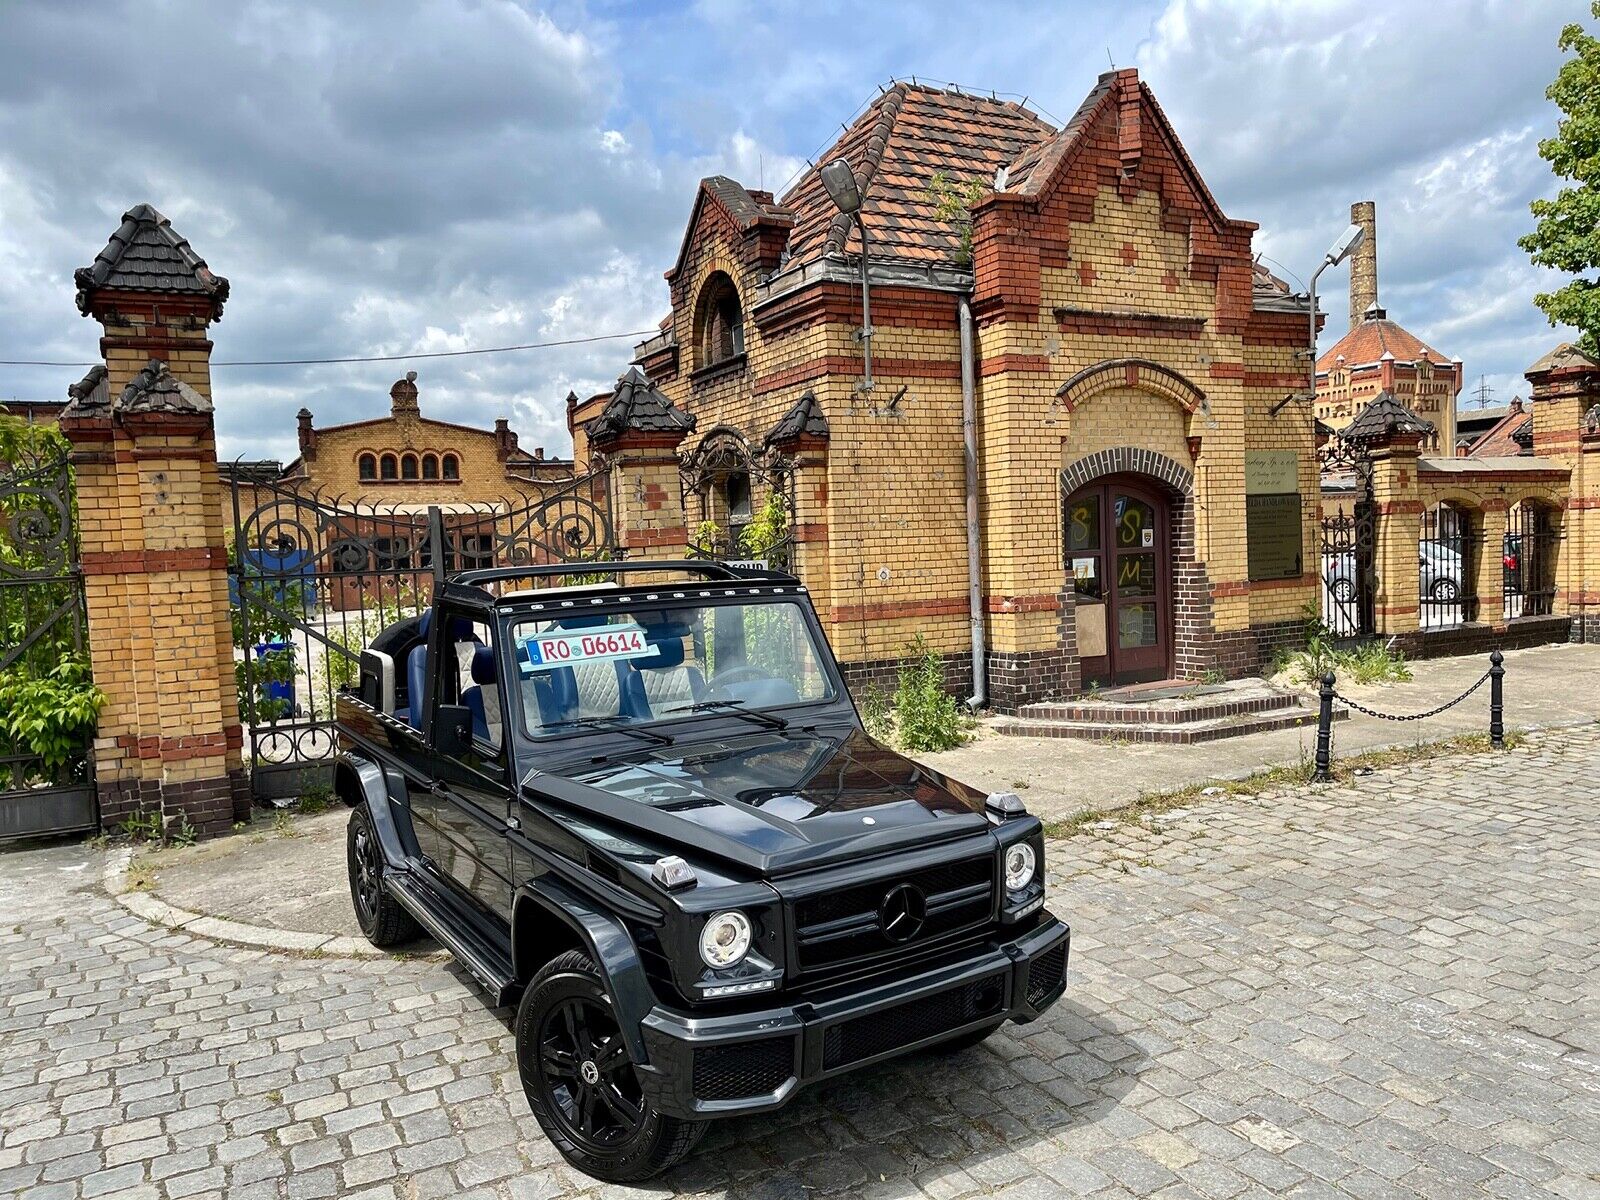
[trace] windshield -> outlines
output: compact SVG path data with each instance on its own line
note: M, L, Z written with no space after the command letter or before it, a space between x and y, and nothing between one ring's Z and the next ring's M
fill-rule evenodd
M623 728L708 712L745 714L762 723L781 725L783 720L766 714L793 704L834 699L835 692L801 608L793 602L726 602L700 606L633 610L604 614L585 613L518 623L512 627L524 729L530 737L541 737L582 727Z

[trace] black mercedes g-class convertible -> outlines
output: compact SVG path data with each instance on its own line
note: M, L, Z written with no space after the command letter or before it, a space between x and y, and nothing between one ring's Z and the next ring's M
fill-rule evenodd
M1007 1020L1031 1021L1062 994L1070 931L1044 909L1043 830L1014 794L980 794L873 742L863 730L805 590L794 577L709 561L596 563L582 586L564 586L572 565L471 569L435 586L430 610L386 628L362 655L360 687L339 697L336 791L349 806L348 863L354 908L369 940L387 947L427 931L503 1004L516 998L517 1065L534 1115L570 1163L602 1180L639 1181L684 1157L708 1118L777 1109L803 1086L918 1048L971 1046Z

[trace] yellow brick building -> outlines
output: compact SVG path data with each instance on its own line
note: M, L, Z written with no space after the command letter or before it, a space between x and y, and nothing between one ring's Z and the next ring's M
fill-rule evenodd
M844 160L863 199L857 222L830 200L819 170L809 170L781 200L723 177L702 180L669 282L672 312L634 358L682 421L627 435L652 442L658 488L681 482L684 506L676 528L656 517L653 544L683 543L705 520L736 528L775 483L791 498L794 544L786 553L812 591L837 651L853 678L886 678L916 635L945 656L951 686L973 688L1000 709L1082 690L1087 684L1253 673L1274 647L1297 640L1306 604L1316 601L1316 465L1312 413L1282 398L1306 385L1307 303L1252 262L1252 225L1225 217L1136 71L1103 74L1071 121L1059 129L1020 104L900 82L878 97L819 161ZM569 405L576 443L605 453L620 440L615 396ZM970 407L977 484L970 527L966 419ZM863 331L862 230L872 319ZM969 531L979 568L969 581Z

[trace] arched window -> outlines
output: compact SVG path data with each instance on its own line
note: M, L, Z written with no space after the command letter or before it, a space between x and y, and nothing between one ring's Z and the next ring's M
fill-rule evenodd
M432 453L425 453L421 461L421 475L424 480L437 480L439 476L439 464L438 457Z
M702 367L718 364L744 353L743 313L737 290L727 274L717 271L709 277L703 287L697 307L696 320L698 365Z
M358 466L359 478L364 481L369 481L377 478L377 460L375 454L365 453L359 457Z
M419 476L419 464L417 456L413 454L406 454L401 461L401 477L405 480L417 480Z
M442 458L442 477L446 480L458 480L460 476L459 469L459 461L456 455L452 453L445 453Z
M383 480L394 480L398 478L398 461L395 455L391 453L386 453L381 457L380 475Z

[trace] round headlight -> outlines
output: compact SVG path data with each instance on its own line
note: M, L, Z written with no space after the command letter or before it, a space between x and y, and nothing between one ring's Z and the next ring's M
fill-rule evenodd
M743 913L736 911L716 913L706 922L700 940L700 953L706 965L714 969L731 967L743 959L750 947L752 934L750 923Z
M1020 891L1032 881L1036 868L1036 855L1031 845L1025 842L1012 845L1007 849L1005 859L1006 887L1012 891Z

